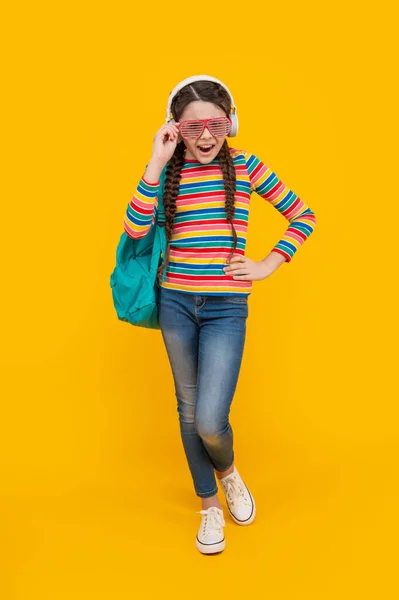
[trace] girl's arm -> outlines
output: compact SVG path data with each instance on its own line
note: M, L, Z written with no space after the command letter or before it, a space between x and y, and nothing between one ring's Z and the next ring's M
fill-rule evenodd
M125 214L123 224L124 230L131 238L136 239L144 237L149 231L155 220L158 208L158 197L159 177L157 168L152 168L151 164L146 166L146 170L139 182L133 197L129 203ZM163 171L161 167L159 174Z
M268 202L286 218L289 224L283 236L263 261L276 263L275 268L282 262L290 262L294 254L312 233L316 225L316 216L309 206L283 183L272 170L253 154L245 151L245 158L251 185L251 192L254 191ZM281 254L284 260L277 257L271 253Z

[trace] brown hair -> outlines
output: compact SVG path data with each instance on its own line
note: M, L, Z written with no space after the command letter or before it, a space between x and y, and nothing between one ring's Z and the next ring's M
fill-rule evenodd
M231 99L227 91L219 83L207 81L197 81L182 88L173 99L171 106L171 112L175 121L178 122L186 106L193 101L202 100L213 104L221 108L229 117L231 106ZM165 230L167 242L171 240L174 219L176 211L176 200L178 195L181 170L184 163L184 154L186 147L183 140L177 143L174 153L169 161L165 175L163 202L165 214ZM234 241L234 245L229 257L230 259L234 253L237 245L237 236L233 222L235 211L236 174L233 160L230 153L230 149L226 139L218 154L224 183L225 193L225 208L227 219L231 224ZM168 242L165 260L157 271L160 279L169 261L169 244Z

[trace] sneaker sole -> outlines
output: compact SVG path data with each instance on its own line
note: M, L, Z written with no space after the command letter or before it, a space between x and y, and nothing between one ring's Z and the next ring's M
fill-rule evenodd
M224 539L219 542L211 544L205 544L201 543L197 536L196 539L196 546L199 551L204 554L212 554L220 552L224 550L226 545L225 537Z

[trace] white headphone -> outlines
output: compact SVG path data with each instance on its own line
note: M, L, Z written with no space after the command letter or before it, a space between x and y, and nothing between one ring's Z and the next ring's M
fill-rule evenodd
M229 94L231 102L231 110L229 116L232 122L232 125L228 137L233 137L237 135L238 129L238 118L236 112L236 107L234 103L233 97L227 86L217 79L211 76L203 75L198 75L196 76L188 77L175 86L169 96L166 115L166 124L172 123L176 122L171 112L171 104L176 94L185 86L196 81L211 81L220 84Z

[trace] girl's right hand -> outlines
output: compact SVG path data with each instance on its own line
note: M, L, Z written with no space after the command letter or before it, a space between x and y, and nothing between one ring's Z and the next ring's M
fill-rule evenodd
M163 125L157 132L154 137L154 143L152 153L152 159L160 162L164 165L170 160L175 150L177 143L182 140L178 130L177 123Z

